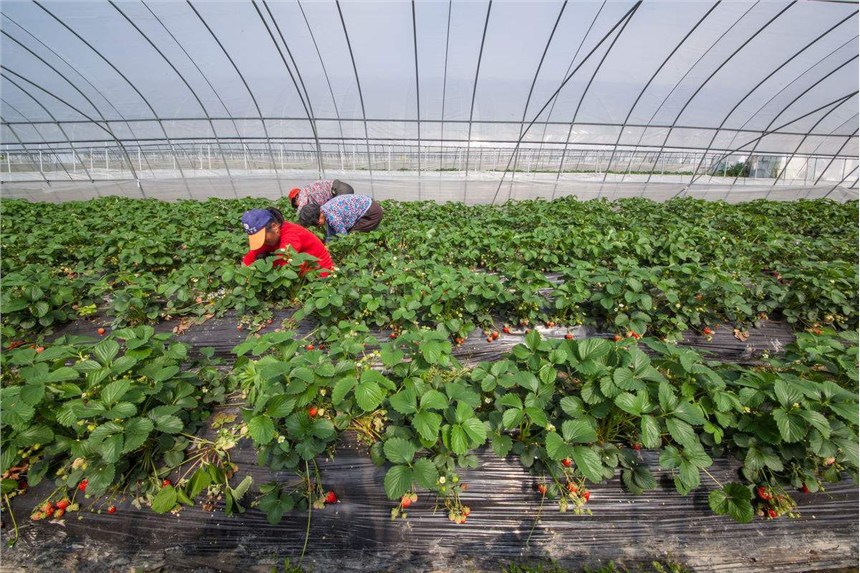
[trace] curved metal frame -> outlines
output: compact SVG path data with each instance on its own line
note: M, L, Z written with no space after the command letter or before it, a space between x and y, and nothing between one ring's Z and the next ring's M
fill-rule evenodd
M538 78L545 59L546 55L551 44L567 4L567 0L564 1L555 22L544 49L533 78L523 111L520 128L520 136L522 136L522 131L525 124L525 120L535 85ZM510 198L516 172L519 155L519 151L515 155L508 196Z
M15 45L10 49L17 71L10 69L10 64L2 65L3 77L24 94L22 110L29 115L40 115L37 109L42 108L51 120L31 120L8 103L8 96L2 103L11 110L0 119L0 124L8 126L11 147L31 154L34 146L48 146L56 161L61 155L60 167L69 181L84 180L71 177L67 169L70 157L81 164L89 182L96 182L78 151L86 152L85 144L110 146L114 154L120 153L120 164L127 163L131 177L140 185L143 168L140 146L146 146L146 167L154 175L153 165L168 168L171 157L174 159L173 174L177 169L190 196L192 195L187 179L194 178L188 164L182 165L190 156L192 161L198 156L197 142L208 141L215 144L235 195L234 173L231 173L230 161L235 161L235 150L251 148L254 169L272 167L282 196L281 179L273 147L281 143L281 169L284 169L283 152L285 147L295 153L293 165L300 165L302 169L309 169L308 160L316 159L319 176L324 177L326 162L339 153L343 162L343 151L340 150L351 143L361 146L362 138L356 122L361 121L372 195L375 178L373 160L379 161L379 149L387 144L388 148L406 149L413 169L416 157L416 133L417 133L418 200L422 199L421 180L436 161L431 155L437 151L432 140L425 141L428 125L439 123L439 168L441 177L447 162L449 167L452 154L456 153L455 165L461 172L465 169L465 184L462 199L466 203L472 163L479 164L478 156L486 158L486 149L476 142L476 150L470 149L475 125L516 125L518 135L509 132L483 141L493 144L496 161L492 168L497 170L499 156L509 155L505 168L498 179L498 186L491 200L497 201L506 176L510 173L508 199L512 198L519 164L524 164L522 155L528 147L529 162L537 149L537 170L546 170L547 166L556 171L553 199L565 169L565 158L576 154L577 169L584 157L589 164L586 170L602 174L594 179L601 182L598 197L612 189L603 187L610 181L619 181L622 184L631 175L634 163L640 163L648 177L636 178L636 181L645 181L642 189L644 195L647 185L658 178L661 172L658 163L668 157L688 151L683 169L695 166L690 177L680 176L683 183L688 183L677 194L684 194L694 185L714 180L717 175L712 165L739 152L745 156L744 164L749 165L758 156L779 156L786 160L775 179L763 182L770 187L767 198L778 185L789 184L787 179L780 183L781 179L791 172L791 184L798 180L798 176L804 168L796 173L793 162L799 166L803 165L799 158L806 158L806 173L812 159L824 158L824 171L812 175L810 188L821 184L827 176L828 185L856 163L853 155L845 155L845 150L855 151L859 131L856 128L857 113L852 118L842 121L850 112L845 112L845 105L854 101L855 92L807 112L809 107L818 105L819 100L827 95L823 88L838 84L840 87L831 91L844 91L845 81L851 74L845 74L843 68L857 59L856 36L810 65L805 62L815 46L817 53L828 49L823 46L826 37L829 45L837 33L840 40L848 34L845 25L860 13L856 3L846 3L847 11L836 7L827 12L827 18L815 18L816 30L810 30L809 40L785 54L771 69L749 79L755 86L745 87L725 107L732 107L715 118L713 116L704 121L689 121L691 123L710 124L700 126L684 125L683 119L687 109L701 108L703 90L721 73L724 78L730 66L736 65L756 45L751 43L758 37L758 42L767 41L775 33L774 29L783 29L790 19L792 26L799 24L800 10L784 16L798 0L786 0L773 8L760 9L761 0L721 13L726 24L713 24L717 8L724 8L722 0L712 0L700 9L697 7L684 13L685 29L679 30L665 53L649 55L647 68L654 71L636 75L646 75L631 94L631 104L618 103L611 109L624 119L620 122L577 122L583 105L589 93L593 96L598 91L590 89L599 83L596 79L602 70L606 74L610 53L617 55L616 43L641 5L641 0L618 10L627 12L616 21L598 22L605 6L605 0L594 15L581 39L578 36L570 41L570 51L576 50L557 88L528 122L538 80L550 56L550 46L557 46L561 40L561 22L567 12L568 0L559 0L557 11L552 7L548 10L557 14L548 37L541 38L546 43L539 59L534 59L532 63L536 67L526 73L533 76L520 119L490 118L485 120L474 120L475 107L481 107L476 94L482 66L486 69L485 50L489 59L490 49L486 44L493 1L488 0L480 44L470 44L470 55L477 58L468 119L446 120L447 79L454 0L448 0L441 118L423 118L421 109L421 73L432 73L425 63L423 70L419 58L416 0L410 0L415 90L416 116L395 120L393 117L368 118L356 57L362 55L354 52L340 1L334 1L351 60L361 107L361 117L343 118L312 26L300 0L295 0L312 41L334 105L335 117L319 117L313 112L312 90L308 91L296 57L307 52L293 52L297 48L298 39L292 39L292 50L286 30L281 25L285 22L265 0L259 5L257 0L250 1L273 43L295 89L306 116L296 117L265 117L245 75L249 72L240 68L239 63L226 49L226 37L220 29L218 34L205 20L197 3L185 0L191 12L183 15L190 23L192 33L207 43L206 33L210 34L242 82L257 113L233 115L211 81L183 45L183 40L169 30L165 22L145 0L141 0L142 9L136 12L116 0L108 0L108 3L140 36L131 38L139 43L142 38L175 73L196 101L202 114L192 109L185 117L160 116L144 94L145 84L137 77L134 69L98 42L98 29L78 26L73 18L61 19L65 14L42 0L34 0L32 10L38 17L36 21L50 26L46 29L66 40L66 32L75 37L65 41L75 47L80 43L93 53L97 67L94 70L101 70L92 81L47 44L1 10L3 20L15 24L14 32L5 25L0 31L5 39ZM560 93L587 62L594 68L581 93L569 94L570 103L578 99L570 121L551 121L555 107L561 101ZM666 70L673 61L678 61L679 51L695 43L697 52L689 57L695 60L671 89L667 84L668 95L661 97L664 89L657 90L658 79L670 74ZM132 103L143 101L143 107L138 104L142 117L124 117L108 96L112 97L111 86L129 95ZM646 94L652 94L657 104L660 98L663 100L646 122L630 123L632 116L643 102ZM274 122L283 120L307 121L311 128L308 134L303 128L295 137L288 128L281 129ZM738 116L747 101L769 98L738 127L743 118ZM220 137L214 122L231 121L237 137ZM653 122L674 95L678 107L662 122L665 126ZM338 121L339 137L321 137L323 122ZM598 126L593 135L571 140L575 126ZM64 180L59 168L52 168L48 174L40 170L40 176L49 186L51 181ZM586 53L585 44L596 28L603 28L594 45L577 64L580 52ZM468 128L462 130L465 138L462 135L445 139L446 123ZM544 135L533 143L526 141L533 126L542 124ZM188 65L189 61L216 96L217 104L203 85L193 85L199 79ZM38 125L55 125L57 130L49 143ZM549 125L568 126L567 138L562 130L555 127L555 131L561 132L545 141ZM369 136L369 126L377 122L384 124L380 138ZM790 63L805 68L794 78L784 76ZM768 109L765 129L748 129ZM682 130L697 130L695 141L678 140ZM206 122L209 127L203 134L211 133L212 137L198 137L199 128L189 122ZM213 24L222 24L230 12L218 11ZM848 47L847 61L831 63L832 56L845 54L843 50ZM730 183L728 193L742 183L739 176L725 180ZM481 8L478 8L477 20L468 22L477 36ZM642 128L637 140L635 132L630 133L629 142L625 139L625 129ZM247 136L240 131L239 124L242 120L249 122ZM75 123L95 126L97 130L74 129ZM138 144L138 158L132 162L131 145ZM692 70L705 79L687 82ZM344 137L344 123L355 133L355 137ZM830 169L839 158L847 165L841 169ZM165 127L171 126L171 133L188 134L189 137L171 137ZM800 115L788 123L783 118L788 112ZM156 23L148 30L144 22L151 15ZM155 137L139 138L135 131L146 131ZM235 81L229 69L224 69L225 81ZM36 133L18 129L21 124L36 128ZM715 56L714 49L725 48L726 56ZM223 107L225 118L209 112ZM613 165L621 177L608 177ZM708 22L708 39L699 39ZM163 156L154 155L161 152L155 150L168 150L167 163ZM119 22L109 9L107 15L114 24ZM245 91L237 93L240 100L246 103ZM32 167L32 155L25 162L27 170ZM206 29L205 32L195 23L195 16ZM82 111L74 106L89 107L94 111ZM434 15L442 17L442 8L440 5ZM494 26L498 27L499 15L493 16ZM678 94L688 86L690 95ZM37 89L52 98L48 99L35 92ZM311 48L302 34L299 35L309 50ZM810 117L802 126L795 123ZM759 153L759 148L776 150ZM141 122L152 122L150 126L140 126ZM735 45L726 45L731 36ZM839 184L843 184L853 176L846 177ZM177 47L182 51L184 57L174 50ZM484 170L491 167L483 160ZM591 163L597 150L596 164ZM256 122L259 121L263 129L258 130ZM764 138L779 135L771 138L763 145ZM587 21L580 22L584 31ZM269 125L277 131L270 133ZM405 13L398 13L402 21ZM404 35L404 46L409 39ZM129 86L136 96L127 91ZM670 146L670 140L679 142ZM12 100L20 106L18 98ZM694 154L691 163L689 152ZM298 13L288 13L298 18ZM156 63L156 70L163 69ZM203 44L212 50L211 44ZM72 26L82 29L78 32Z
M465 175L466 183L468 180L470 152L471 136L473 121L474 106L481 63L490 14L493 0L489 0L479 52L471 101L465 161ZM467 185L464 182L464 191L463 202L466 202Z
M520 136L510 157L491 203L494 203L500 190L504 180L504 176L509 170L513 156L516 152L525 136L537 119L566 85L575 74L589 59L606 40L622 23L626 23L638 9L641 5L643 0L638 0L610 29L592 49L572 72L562 81L560 85L541 108Z
M740 106L745 101L766 82L792 61L799 56L809 48L825 37L834 30L849 19L857 15L857 12L851 14L818 36L799 50L769 74L744 95L726 115L720 124L710 141L701 160L693 172L693 178L697 174L702 165L703 161L719 133L728 121L732 115Z
M150 111L161 128L166 140L170 141L161 119L145 97L135 85L109 60L91 44L88 42L79 34L45 7L37 0L33 0L33 3L41 9L58 23L71 33L101 59L123 79L135 92L141 99ZM185 177L180 164L177 163L180 174L184 182ZM189 197L192 198L190 190L186 182L185 184ZM140 181L136 176L138 187L142 187Z
M129 167L145 198L145 194L133 166L130 158L124 145L106 128L77 108L56 95L50 91L1 64L0 69L12 74L48 95L52 97L89 120L92 124L106 132L110 135L112 140L119 145L129 164ZM4 74L1 76L14 85L20 90L30 97L53 119L55 119L52 113L34 96L16 82ZM71 140L66 132L57 121L57 126L66 138L67 142L71 145ZM88 171L87 173L91 183L93 180ZM80 159L76 152L73 153Z
M798 2L793 0L770 19L737 48L714 70L687 100L672 122L673 126L668 130L661 146L665 144L671 136L675 124L680 118L695 98L701 91L719 71L753 40L775 21ZM651 172L655 168L659 158L659 154L652 165ZM650 173L645 183L649 183L651 179Z
M217 36L203 17L193 5L190 0L186 0L186 2L215 41L235 70L249 94L256 109L260 117L261 125L268 141L270 138L266 122L259 107L257 100L240 70ZM275 179L279 190L279 194L283 197L283 190L271 147L271 143L267 143L270 160L275 173Z
M301 87L300 91L289 65L286 61L283 54L257 5L255 0L251 0L253 5L277 49L280 56L297 91L308 118L313 134L317 150L317 155L319 170L319 176L325 179L325 168L323 162L322 153L311 101L297 64L294 58L276 20L265 0L262 0L264 6L277 31L292 62ZM304 91L304 98L301 96Z
M199 96L184 77L175 66L143 31L116 5L113 0L108 0L108 2L116 11L120 13L123 17L146 41L162 58L186 86L200 107L208 122L214 136L223 162L227 171L227 175L236 198L239 198L229 170L229 166L223 153L214 124Z
M374 197L373 177L372 158L370 152L369 141L370 141L367 129L367 122L364 101L359 77L354 57L345 22L339 0L335 0L338 12L347 44L358 90L363 119L368 166L371 186L371 196Z

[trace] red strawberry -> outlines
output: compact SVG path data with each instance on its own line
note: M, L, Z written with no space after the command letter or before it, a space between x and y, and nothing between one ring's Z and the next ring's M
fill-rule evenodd
M116 506L112 505L108 507L107 512L109 514L113 514L115 513L117 509Z
M773 497L772 496L767 490L764 486L759 486L756 491L758 495L761 499L766 501L771 499Z
M641 444L637 443L635 443L632 445L632 449L636 451L640 451L641 449Z
M803 484L801 491L806 494L810 493L810 490L806 484Z
M488 336L486 339L487 342L490 343L494 340L492 336Z
M64 499L59 501L55 504L56 509L60 510L64 510L70 505L70 501L68 499Z
M777 512L773 509L768 509L768 514L769 518L774 519L778 517L778 516Z
M547 486L543 484L538 484L537 487L537 491L542 495L546 495L547 491Z
M312 344L308 344L305 348L306 351L313 351L314 349L314 345Z
M337 503L338 499L338 498L334 491L328 491L326 494L325 502L329 504Z
M579 490L578 489L574 484L569 482L567 485L567 488L570 493L575 493Z
M508 326L504 326L502 330L503 333L507 334L511 334L511 330Z
M42 346L40 346L35 349L37 353L41 353L46 349Z
M562 462L561 462L564 467L571 467L572 463L571 460L566 458L567 459L563 459Z
M616 334L613 338L614 343L615 342L618 342L622 340L622 338L620 335Z
M590 498L590 491L588 491L586 490L583 495L583 500L584 498L585 502L588 502Z
M105 332L106 332L104 328L99 328L97 331L97 332L100 336L104 336Z
M406 508L410 507L412 503L411 497L407 495L403 495L401 499L401 507L405 509Z
M236 329L239 331L241 331L243 327L241 326L243 325L237 325Z
M713 333L712 329L708 327L705 327L703 330L703 334L706 335L712 335Z
M88 481L87 479L84 479L79 483L78 488L81 492L85 492L87 487Z
M162 482L161 486L162 488L171 486L172 484L171 480L167 479L164 479Z
M389 338L391 339L395 339L397 338L397 334L393 332L389 334Z
M310 417L314 417L317 415L318 411L317 407L313 406L312 406L308 409L308 413Z
M492 340L498 339L500 335L498 331L493 331L491 335L491 337L494 339Z
M571 333L567 333L565 336L565 339L568 340L572 340L574 337L575 336Z
M54 506L49 502L47 502L41 507L43 508L40 508L42 512L49 516L53 514L55 510Z

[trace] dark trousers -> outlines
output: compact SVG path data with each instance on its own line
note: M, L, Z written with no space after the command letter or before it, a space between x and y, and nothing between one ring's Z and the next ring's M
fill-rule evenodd
M383 216L383 211L381 205L377 202L374 199L367 211L356 223L353 227L349 229L349 232L367 232L375 230L379 225Z

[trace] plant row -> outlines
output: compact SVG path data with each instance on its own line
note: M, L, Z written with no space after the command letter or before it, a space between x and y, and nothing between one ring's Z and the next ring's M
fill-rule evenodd
M478 467L477 450L489 446L498 456L515 458L535 476L536 496L556 501L560 510L588 513L589 486L619 475L626 489L635 494L658 487L641 450L652 450L682 495L709 484L711 509L740 521L750 521L756 513L773 518L795 512L789 489L816 491L847 473L856 480L858 461L858 333L800 334L784 355L761 368L749 369L704 362L700 354L655 340L543 340L535 330L500 361L466 368L451 355L452 345L445 330L412 329L373 351L366 329L347 324L321 348L284 331L251 337L234 350L238 358L226 380L207 355L191 360L185 346L144 326L121 330L98 342L63 338L47 348L20 348L3 354L2 466L4 495L50 478L57 488L32 514L35 519L56 518L80 508L81 499L96 498L95 507L113 512L120 497L162 513L198 503L210 509L223 503L227 514L241 510L252 479L238 477L229 453L243 438L252 440L261 463L276 471L296 471L297 481L262 484L257 504L274 524L288 511L336 502L337 493L324 490L315 459L332 453L342 432L354 432L366 442L372 462L387 467L382 487L393 502L392 517L402 516L422 492L428 492L455 523L463 523L472 511L461 502L460 469ZM742 466L737 483L719 484L707 473L714 456L734 456ZM228 398L241 408L241 418L221 412L210 419L210 409ZM205 420L214 433L198 436Z
M386 217L378 232L353 234L330 245L340 271L322 284L291 269L273 270L261 261L254 270L236 266L247 242L237 223L243 209L264 204L256 199L166 203L105 197L94 201L53 205L3 200L3 331L6 339L34 341L46 328L105 310L116 328L151 323L171 317L208 317L234 309L255 325L265 321L273 304L293 306L331 328L343 320L400 330L418 325L445 325L452 338L463 337L475 327L494 328L493 322L583 324L674 339L687 329L704 329L725 321L742 329L766 318L782 318L801 327L857 328L857 203L840 204L828 201L756 202L734 205L685 199L660 203L639 199L579 202L572 199L510 203L500 206L385 202Z

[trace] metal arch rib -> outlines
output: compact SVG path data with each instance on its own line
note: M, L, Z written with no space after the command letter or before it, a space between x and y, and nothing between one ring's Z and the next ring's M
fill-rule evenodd
M108 0L108 3L120 13L126 20L151 46L162 58L177 75L194 97L204 114L214 135L219 152L226 168L229 181L234 192L234 196L238 199L238 195L225 156L212 120L208 112L197 94L185 78L174 65L146 34L115 4L113 0Z
M695 31L722 2L718 0L696 23L687 33L664 60L645 85L636 98L620 128L619 133L610 156L603 178L603 183L605 183L613 160L616 153L625 128L633 112L644 94L662 70L686 41ZM627 165L629 170L630 164Z
M417 117L418 156L418 184L419 202L421 199L421 131L420 94L419 71L417 40L417 27L415 5L415 0L412 0L411 4L414 52L415 71L416 93Z
M79 89L77 85L55 67L11 35L7 31L0 29L1 32L42 62L68 83L85 99L102 120L106 128L112 131L109 122L90 98ZM100 95L125 123L127 128L134 134L129 122L124 117L108 99L72 65L22 26L10 18L5 14L1 14L4 16L66 64L71 69L75 70L82 79ZM147 166L151 172L151 167L147 158ZM74 153L80 160L80 157L72 147ZM84 166L85 171L89 179L89 173Z
M697 166L693 171L689 185L692 185L695 180L696 176L719 133L728 121L732 115L755 91L792 61L812 46L825 37L843 23L857 14L856 11L828 29L803 47L794 54L764 78L750 90L732 108L721 122L714 133Z
M447 21L446 36L445 59L443 77L442 108L441 107L440 130L440 179L443 175L443 166L444 148L442 147L444 143L445 102L446 97L447 77L448 62L450 31L450 27L452 7L452 0L449 0Z
M562 152L561 160L561 164L563 164L566 153L579 110L594 80L602 67L603 64L611 52L615 44L621 36L626 27L632 19L633 13L624 22L622 26L609 45L597 65L579 99L569 126L569 129ZM601 190L598 194L598 199L602 192L602 185Z
M520 125L520 136L522 134L528 109L535 85L538 78L547 53L568 2L564 0L554 25L552 29L544 49L531 84L524 108ZM508 199L511 197L514 180L516 174L519 152L516 152L514 159L509 188Z
M265 22L265 20L256 5L256 0L252 1L260 17L267 29L292 80L307 115L312 131L317 150L318 166L318 176L325 179L325 169L321 146L311 101L296 61L291 52L284 36L266 1L261 0L282 41L289 57L293 64L298 80L301 85L301 89L304 93L304 100L292 72L271 32Z
M766 29L777 19L793 6L798 0L793 0L757 30L725 59L701 84L685 103L676 116L673 125L677 122L694 99L718 72L754 39ZM665 136L661 145L665 145L672 133L673 129L671 125ZM652 175L649 174L645 184L650 182ZM651 170L656 166L657 160L656 158Z
M46 8L37 0L32 0L35 4L83 43L89 48L110 67L135 91L152 113L156 121L159 125L173 152L172 143L164 127L161 119L137 87L109 60L79 34L68 25ZM189 196L191 198L191 193L181 167L181 164L177 163L182 178ZM141 182L138 178L138 186Z
M492 203L494 203L503 183L504 175L510 167L513 155L518 149L522 139L543 112L582 66L597 50L603 43L622 23L627 21L637 11L643 0L638 0L612 27L595 46L577 67L562 81L560 85L541 108L526 128L516 144L511 156L508 160L505 171L500 181L493 199Z
M474 104L482 57L491 9L493 0L489 0L479 53L471 101L466 150L465 167L464 193L463 202L466 202L467 185L468 181L470 150L471 136L473 121Z
M792 100L788 105L784 106L780 112L774 115L774 117L765 129L769 130L772 125L777 121L779 117L795 103L810 91L837 72L858 58L858 55L854 55L853 57L847 60L842 64L835 68L811 85ZM754 153L758 147L758 143L756 143L751 151L749 156L744 163L744 169L748 165L753 153ZM731 185L733 185L737 182L738 176L736 176Z
M27 144L24 143L18 135L12 126L8 126L11 132L22 148L29 156L30 152L27 148ZM24 115L18 110L1 97L0 96L0 101L8 107L26 119L26 116ZM51 186L51 182L40 168L39 172L46 184L50 187ZM73 179L61 161L60 165L69 177L69 181ZM21 90L27 95L39 103L35 98L25 90ZM41 136L44 141L44 138L38 130L34 130ZM54 154L56 158L56 153L54 153ZM0 120L2 120L1 116Z
M265 121L256 99L253 93L243 75L217 36L202 16L189 0L185 0L217 44L233 67L249 94L256 109L263 128L271 163L275 172L275 179L279 190L279 194L283 197L283 190L271 147L271 141Z
M681 85L687 77L699 64L722 40L732 30L742 21L745 16L755 8L759 4L760 0L756 0L752 5L707 48L687 70L684 74L674 85L669 91L646 123L642 132L632 150L625 172L622 176L621 180L622 184L631 167L635 153L639 148L646 132L648 127L653 127L651 123L669 99ZM658 148L653 167L659 160L660 150L666 148L665 143ZM643 186L639 196L644 194L645 187ZM677 126L677 122L672 124Z
M351 44L339 0L335 0L349 52L353 68L358 89L363 119L369 173L371 184L371 196L374 197L373 176L372 164L369 146L369 138L367 130L367 124L366 115L360 81Z
M331 96L333 105L338 123L341 140L344 139L341 120L336 100L334 95L332 86L316 40L306 15L301 4L301 0L296 0L307 27L316 51Z
M0 29L3 34L41 61L73 87L91 105L104 121L104 117L86 95L81 92L69 79L41 57L9 34L4 30ZM72 142L60 124L52 114L47 109L31 95L16 84L16 86L23 91L38 103L55 122L70 144L72 144ZM76 158L80 161L88 179L92 182L93 180L89 172L86 168L81 160L79 155L72 145L72 151ZM105 122L105 126L111 134L109 125ZM16 112L24 118L25 116L16 110ZM69 175L68 171L64 167L64 171Z
M770 189L764 198L767 199L773 189L776 185L780 177L784 174L787 167L790 162L797 154L803 144L817 127L829 116L843 105L852 99L850 97L835 105L826 113L821 116L810 129L808 133L804 135L800 142L795 149L786 162L786 163L777 175ZM853 117L857 117L856 113Z
M80 110L53 93L4 65L0 64L0 68L12 74L47 94L78 113L87 119L94 125L107 133L111 136L111 140L118 144L126 156L130 169L144 197L146 196L137 176L131 161L123 144L114 136L110 130L103 126L97 121ZM30 94L7 75L2 76L24 92ZM59 123L57 122L58 127L66 138L68 143L73 143ZM53 119L57 120L35 97L31 96ZM92 183L92 178L89 179Z
M570 71L576 59L599 16L606 4L607 0L603 1L576 50L565 73L562 77L565 77ZM554 97L545 123L543 132L538 147L538 155L542 150L548 125L558 99ZM559 168L556 174L556 178L553 187L553 191L551 195L551 200L555 199L555 195L563 168L563 161L559 163ZM567 121L559 123L567 124Z
M859 92L855 91L831 101L815 109L796 117L774 129L765 129L761 134L740 146L729 150L720 157L718 161L735 154L742 150L749 145L755 145L765 137L778 133L780 129L805 118L855 95ZM686 186L672 197L680 195L688 186ZM858 58L855 55L854 59Z
M130 124L135 120L128 120L98 88L91 82L72 64L13 19L4 13L0 12L0 14L12 22L18 27L71 69L104 100L107 104L119 117L133 135L135 134ZM107 127L111 120L107 120L97 107L91 103L96 111L104 121ZM146 157L147 168L152 172L152 168L147 157ZM153 121L151 120L137 120L140 121Z

